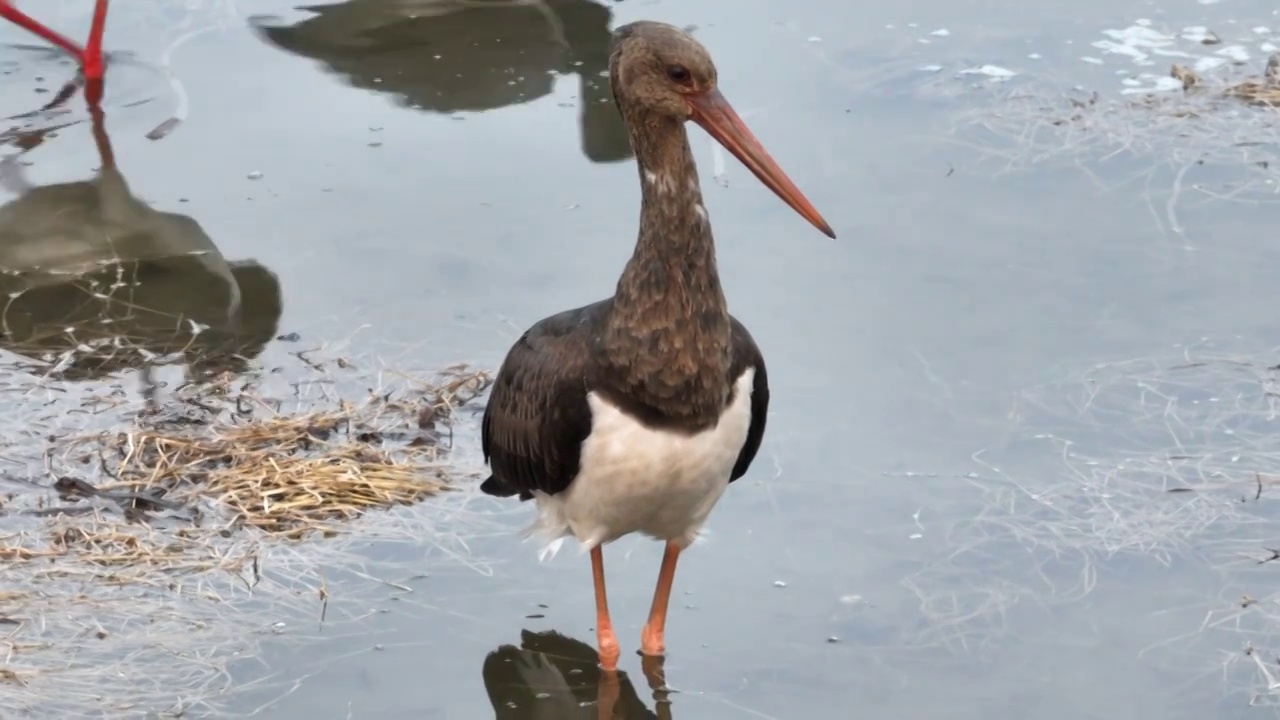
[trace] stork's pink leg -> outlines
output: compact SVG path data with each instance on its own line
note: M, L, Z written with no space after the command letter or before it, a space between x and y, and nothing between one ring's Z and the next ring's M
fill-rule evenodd
M641 653L647 656L662 656L665 652L665 625L677 562L681 552L680 547L673 543L667 542L648 621L642 629L642 640Z
M600 664L603 670L608 673L615 672L620 655L620 649L608 609L602 550L598 545L591 552L597 612L597 621L596 625Z
M100 80L103 76L105 69L102 53L102 40L108 8L108 0L96 0L95 8L88 45L84 48L17 9L9 0L0 0L0 18L7 20L32 33L70 54L78 61L86 78L90 80Z

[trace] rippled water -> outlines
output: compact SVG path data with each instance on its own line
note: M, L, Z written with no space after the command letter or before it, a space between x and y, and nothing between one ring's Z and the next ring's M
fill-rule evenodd
M1179 116L1180 89L1133 108L1131 90L1170 89L1169 64L1192 65L1210 79L1259 74L1280 41L1280 15L1256 0L1079 3L1054 7L1012 2L842 3L831 0L696 2L350 0L295 10L289 2L208 0L167 5L113 2L107 48L127 52L110 69L105 124L126 190L185 230L159 233L187 252L213 245L219 258L188 267L182 289L155 290L191 317L237 315L265 358L286 350L268 338L294 331L310 342L350 340L358 349L428 368L464 360L494 367L523 328L547 314L609 295L633 242L640 193L604 76L609 28L640 17L691 26L717 59L723 92L840 236L823 239L692 128L727 297L768 358L774 410L759 460L714 513L707 538L682 560L668 633L670 701L657 706L635 650L661 556L656 543L625 539L606 550L611 607L625 652L617 717L796 718L873 714L958 718L1254 717L1276 694L1277 566L1263 562L1274 526L1270 396L1280 260L1275 247L1275 114L1224 102L1198 118ZM592 594L587 559L567 551L543 566L517 536L530 510L473 495L465 512L421 521L456 524L466 557L448 556L432 543L366 549L405 568L385 586L354 576L333 597L362 620L326 631L302 626L267 643L262 660L232 666L245 691L228 700L234 710L276 717L596 717ZM90 180L101 161L87 112L74 100L68 112L5 122L54 131L8 166L0 214L32 198L31 187ZM0 109L6 117L40 108L74 72L69 62L35 48L0 47ZM523 662L554 680L541 649L561 658L576 695L523 685L511 668ZM73 33L88 25L89 0L64 0L28 10ZM461 460L480 470L474 421L457 429ZM0 40L27 43L25 35L4 27Z

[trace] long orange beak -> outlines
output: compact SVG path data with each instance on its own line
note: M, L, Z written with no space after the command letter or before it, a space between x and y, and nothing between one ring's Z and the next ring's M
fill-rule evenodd
M767 186L799 214L833 240L837 236L817 210L782 170L762 146L718 89L713 88L702 93L685 97L693 111L692 119L697 123L744 164Z

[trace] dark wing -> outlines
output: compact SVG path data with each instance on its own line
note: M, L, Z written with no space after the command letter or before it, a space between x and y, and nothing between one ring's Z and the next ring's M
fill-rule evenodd
M729 377L736 379L749 367L755 367L751 405L751 419L746 440L733 469L730 479L730 483L745 475L759 450L764 434L770 396L766 368L762 354L749 332L737 319L731 316L731 344L733 355Z
M586 370L597 320L607 309L608 300L602 302L554 315L536 323L512 346L495 380L482 422L482 452L493 473L480 487L486 494L504 497L519 495L522 500L530 499L536 489L552 495L564 491L579 471L581 445L591 430L591 416L587 398Z

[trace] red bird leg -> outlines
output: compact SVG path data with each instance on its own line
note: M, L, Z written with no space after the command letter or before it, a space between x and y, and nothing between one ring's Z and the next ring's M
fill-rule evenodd
M105 69L101 48L109 0L96 0L93 22L91 28L88 49L84 48L17 9L9 0L0 0L0 18L7 20L36 35L73 56L81 66L87 79L102 79Z
M82 63L84 75L88 81L102 80L105 70L105 64L102 51L102 42L108 9L108 0L96 0L94 13L89 36L84 52Z
M596 625L600 664L606 672L615 672L620 654L620 649L608 610L603 561L602 549L598 546L591 550L591 555L597 612L597 621Z
M666 617L677 563L681 550L675 543L668 542L665 551L657 583L649 617L642 631L641 653L648 656L660 656L665 653L664 636Z

